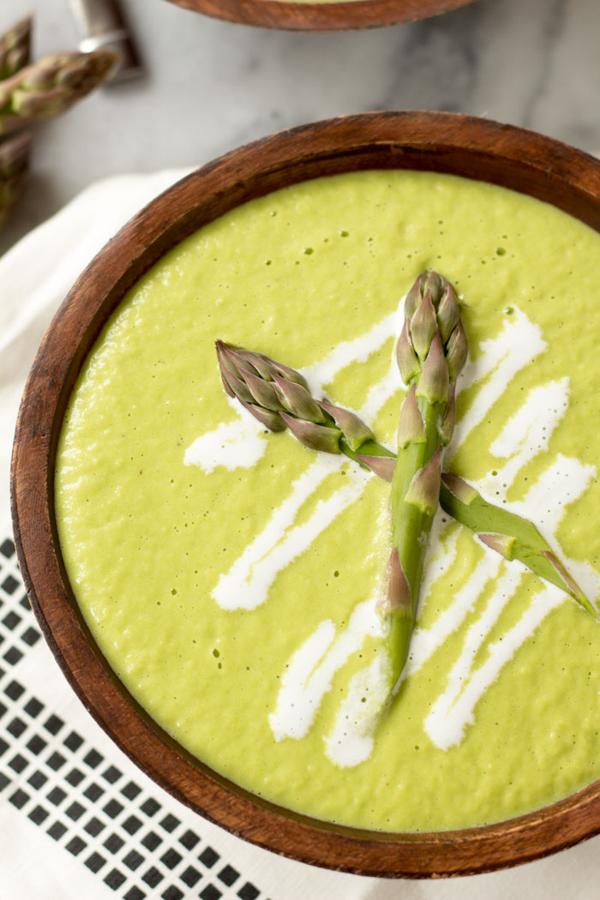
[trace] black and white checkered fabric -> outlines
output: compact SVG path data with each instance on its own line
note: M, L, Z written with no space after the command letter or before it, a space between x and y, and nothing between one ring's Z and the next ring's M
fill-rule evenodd
M27 599L17 565L14 543L8 538L0 543L0 804L6 801L42 830L62 851L75 857L106 885L107 894L128 900L159 897L168 900L196 897L206 900L256 900L267 896L202 837L202 819L194 830L131 777L45 703L26 682L26 658L41 638Z

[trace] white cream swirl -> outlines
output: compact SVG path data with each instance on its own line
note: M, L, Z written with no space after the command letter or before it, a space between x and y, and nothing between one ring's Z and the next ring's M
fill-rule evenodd
M424 726L433 743L444 749L460 741L473 718L476 705L509 660L552 609L566 598L559 590L545 584L515 626L503 635L503 640L490 645L485 663L473 670L473 659L518 587L523 568L517 563L504 564L499 556L484 547L482 557L450 603L429 628L416 627L404 679L413 676L459 627L492 581L496 584L482 613L467 632L461 654L449 672L446 687L425 716ZM483 495L535 520L549 542L558 549L556 533L567 506L584 493L596 469L557 453L521 502L507 503L506 493L523 468L540 453L548 452L550 438L568 408L569 382L564 378L533 388L489 448L499 465L476 485ZM344 462L340 457L318 456L291 486L290 494L272 513L266 525L219 580L212 595L222 609L253 609L265 602L278 573L308 548L335 519L359 498L371 476L356 467L349 472L345 485L317 503L308 520L295 524L301 507ZM321 622L294 653L283 675L276 706L269 719L275 739L300 739L307 734L335 675L369 637L381 634L372 598L357 604L347 628L339 633L331 619ZM512 379L547 347L540 329L515 307L496 337L483 342L461 376L458 389L475 388L473 400L456 427L449 458L496 403ZM325 738L325 754L339 766L353 766L365 760L372 752L374 730L386 699L385 660L381 654L352 677L330 734ZM237 419L201 436L185 451L184 462L210 472L219 464L229 468L253 466L266 447L262 428L234 405ZM398 315L388 315L361 337L342 343L305 373L314 391L320 391L345 367L378 351L395 333ZM432 587L446 574L457 558L457 533L446 539L440 517L435 518L421 603L425 605ZM372 387L360 415L370 422L398 388L398 376L393 362L386 376ZM567 562L592 597L599 593L598 574L587 563Z

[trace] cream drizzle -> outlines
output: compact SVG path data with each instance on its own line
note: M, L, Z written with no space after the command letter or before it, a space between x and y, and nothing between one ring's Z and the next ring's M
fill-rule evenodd
M449 605L429 628L416 628L403 680L416 673L462 623L492 579L499 579L485 609L467 633L461 654L450 672L447 686L428 714L424 725L433 742L443 749L460 741L473 718L475 706L503 667L549 611L566 598L559 590L545 586L514 628L489 647L487 660L473 672L472 660L515 591L521 576L520 563L503 564L498 555L483 547L483 556ZM219 581L212 595L223 609L253 609L265 601L278 573L308 548L335 519L359 497L371 476L352 467L344 486L316 505L314 512L300 525L294 524L301 508L330 474L345 464L341 457L319 455L294 482L289 496L274 510L265 527ZM276 706L269 719L276 740L306 736L334 676L369 635L375 636L380 628L372 598L357 605L347 628L338 635L331 619L322 622L293 654L283 678ZM482 343L475 359L468 362L460 379L458 390L479 386L472 401L456 429L450 455L489 412L514 377L547 347L540 329L515 307L497 336ZM548 451L550 437L567 409L569 384L565 378L532 389L490 447L491 454L506 462L476 486L495 503L501 502L522 468L539 453ZM352 766L366 760L372 751L374 730L388 696L385 657L381 654L352 677L332 730L325 740L326 755L339 766ZM558 549L555 533L567 506L583 493L596 469L558 454L521 502L506 503L506 507L536 520L548 541ZM266 450L263 429L232 403L239 419L198 438L185 453L184 461L211 473L219 464L231 468L253 466ZM394 335L398 315L387 316L362 336L339 344L326 358L303 371L313 391L319 394L347 364L365 360ZM446 574L457 557L457 531L444 542L441 518L435 520L421 602L426 603L431 587ZM393 361L388 374L371 388L359 415L371 422L388 399L398 390L399 380ZM586 589L596 596L600 588L599 576L589 564L567 561ZM543 425L536 412L544 408Z
M336 673L361 646L366 636L382 637L381 621L375 612L376 596L358 604L354 609L346 628L338 634L334 622L325 619L293 655L282 678L275 710L269 717L271 728L277 742L287 737L299 739L305 736L312 724L314 716L330 686Z
M268 599L269 590L280 571L306 550L329 525L360 496L370 477L369 473L356 467L349 469L345 485L337 490L328 500L320 501L307 521L298 527L293 524L304 502L310 498L329 474L339 470L347 461L345 457L323 454L318 454L310 465L293 483L289 496L275 509L261 532L246 548L227 573L220 577L211 595L221 607L228 610L256 608ZM322 391L322 386L353 361L366 359L393 335L397 313L385 318L360 338L341 343L323 360L304 371L313 392L318 396ZM393 363L384 378L370 389L365 403L358 413L363 419L372 420L381 408L400 388ZM198 448L198 441L207 439L206 447L213 453L217 440L218 429L196 440L191 448ZM193 462L207 472L212 464L212 456L208 455L205 460L196 452ZM246 440L245 436L237 447L242 456Z
M492 628L509 602L514 597L522 577L520 566L509 566L503 565L504 572L498 580L494 591L481 615L468 629L459 658L450 671L446 689L434 704L425 722L425 728L434 743L443 749L459 742L466 724L464 717L454 715L454 707L465 685L479 698L479 692L472 671L472 662Z
M453 450L462 444L470 432L482 421L496 401L500 398L507 385L517 374L546 348L540 328L529 320L523 312L515 307L511 316L505 318L502 329L497 336L482 342L479 347L480 353L474 360L469 360L459 378L458 393L476 383L482 383L472 404L456 425L451 446L447 452L447 459Z
M490 551L485 551L483 557L462 586L454 595L452 603L440 614L434 624L429 628L417 627L413 634L410 656L402 676L403 680L417 672L437 650L462 624L464 620L474 607L479 597L489 583L498 576L501 566L501 556ZM455 543L451 563L456 560L457 548ZM426 603L428 595L424 594L424 603Z
M447 688L433 705L425 721L425 729L435 745L445 751L462 740L467 726L474 723L474 710L482 695L498 677L503 667L511 660L518 649L530 637L549 613L565 601L565 594L553 585L547 585L534 596L529 606L515 625L489 646L487 659L474 673L471 668L472 660L500 613L514 593L502 594L500 585L483 614L469 629L462 653L450 672ZM521 565L513 563L511 568Z
M318 394L345 368L351 363L364 362L375 352L381 348L396 332L400 312L403 308L403 299L398 311L388 315L375 324L369 331L351 340L339 343L325 358L304 369L303 372L313 393ZM394 380L394 392L398 387L398 379L392 368L390 375ZM384 381L389 382L389 377Z
M358 470L346 479L345 485L333 493L328 499L319 501L309 518L300 525L293 525L301 507L313 494L319 485L332 473L338 471L345 462L345 458L321 453L293 483L290 495L271 515L266 526L246 548L227 573L222 575L212 593L213 597L224 610L254 609L266 601L271 586L279 573L308 548L325 529L348 507L359 497L369 477L368 473Z
M231 471L237 468L252 468L265 453L267 445L264 433L264 429L252 415L232 399L228 398L229 404L236 413L236 418L233 422L222 423L214 430L201 435L184 452L184 464L200 467L205 473L209 474L219 467L223 467Z
M506 424L490 448L492 455L508 460L493 477L490 473L476 485L494 503L504 502L507 508L533 519L552 546L559 550L556 533L567 506L584 493L596 469L559 454L541 475L522 501L506 502L506 494L523 467L539 453L547 451L551 436L568 408L569 381L565 378L531 390L520 408ZM489 648L488 661L475 672L471 672L471 662L504 608L514 594L522 574L527 571L519 562L512 562L501 578L483 613L469 629L459 658L449 674L447 688L434 704L425 721L425 728L433 742L443 750L462 740L466 726L473 722L473 710L489 686L524 640L523 627L531 622L531 633L542 620L536 613L524 614L521 627L510 632L511 639L504 648L505 635L502 642ZM484 556L450 606L429 630L416 629L405 677L417 671L461 622L477 600L488 581L497 575L501 566L501 558L486 549ZM590 595L597 596L600 586L598 575L590 565L567 560L567 564L576 574ZM547 613L567 597L557 589L545 584L544 591L536 596ZM543 419L537 414L540 409L545 410Z
M382 711L389 699L389 661L385 652L379 651L372 663L358 671L351 679L345 696L339 708L332 731L325 739L325 751L328 758L339 767L353 767L365 761L371 755L374 744L374 734Z

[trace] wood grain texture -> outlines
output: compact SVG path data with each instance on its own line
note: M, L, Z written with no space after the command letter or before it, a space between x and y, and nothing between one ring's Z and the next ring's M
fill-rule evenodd
M600 161L543 136L488 121L459 115L413 112L368 114L337 119L288 131L236 150L178 182L129 222L89 265L65 300L42 342L27 383L19 415L13 453L12 506L18 556L32 606L56 658L84 705L120 747L153 779L193 809L236 834L269 849L309 863L369 875L417 877L464 875L521 863L558 850L600 832L600 781L557 804L517 819L487 827L448 832L412 834L373 833L319 822L268 804L225 780L191 757L148 718L111 671L82 620L64 572L54 519L53 485L56 445L68 399L84 359L109 315L138 278L169 249L203 225L241 203L284 186L321 175L377 168L407 168L451 173L496 183L548 201L600 231Z
M228 21L256 26L289 30L322 31L353 30L389 25L429 18L471 4L475 0L357 0L353 2L311 3L285 2L287 0L170 0L175 4L183 8Z

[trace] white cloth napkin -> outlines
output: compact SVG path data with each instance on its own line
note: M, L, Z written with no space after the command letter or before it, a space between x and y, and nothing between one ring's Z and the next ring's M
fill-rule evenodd
M121 176L94 185L0 259L0 835L0 900L107 900L111 898L180 900L184 898L258 900L460 900L519 898L534 900L592 900L600 895L599 839L548 859L508 872L438 882L398 882L333 873L283 859L237 839L186 809L150 781L119 751L92 720L65 681L40 635L25 599L10 536L8 483L10 450L19 397L37 345L54 312L84 266L127 219L185 172L170 171L148 176Z

